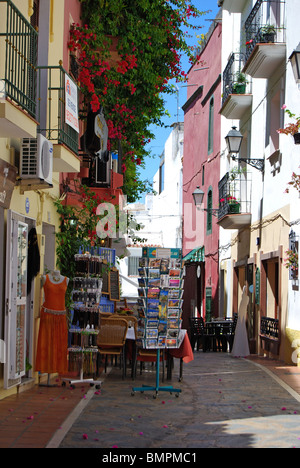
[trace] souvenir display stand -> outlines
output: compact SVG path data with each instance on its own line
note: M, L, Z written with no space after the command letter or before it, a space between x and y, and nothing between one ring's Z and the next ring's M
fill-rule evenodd
M174 393L178 396L181 390L170 386L159 386L159 378L161 351L172 348L178 348L180 345L180 339L183 287L184 283L182 265L182 254L181 249L149 248L143 248L143 256L139 262L139 268L138 311L139 315L137 337L137 347L148 349L156 350L156 381L155 386L144 385L141 387L132 387L132 396L137 391L155 391L154 398L156 397L159 391Z
M77 383L89 383L97 388L101 386L101 381L90 378L84 378L84 374L97 374L99 356L97 342L97 336L99 331L101 311L105 311L109 310L113 312L113 302L102 296L103 288L106 284L105 277L110 269L106 267L115 262L115 253L114 249L99 249L92 252L81 252L75 256L76 272L76 276L73 280L72 299L72 306L69 333L69 346L68 350L69 364L69 371L77 372L79 369L79 378L71 379L63 379L64 382L68 381L72 387Z

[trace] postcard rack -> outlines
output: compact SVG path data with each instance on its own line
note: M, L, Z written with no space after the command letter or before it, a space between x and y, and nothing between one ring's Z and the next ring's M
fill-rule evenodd
M154 398L161 391L173 392L178 396L181 391L170 386L159 387L159 372L160 356L161 350L173 348L178 348L180 343L180 333L182 321L181 317L182 313L183 293L184 282L182 264L182 256L181 249L149 248L143 248L143 255L139 261L138 315L139 314L137 334L137 347L156 350L156 386L143 386L132 389L132 396L137 391L143 392L148 390L155 391Z

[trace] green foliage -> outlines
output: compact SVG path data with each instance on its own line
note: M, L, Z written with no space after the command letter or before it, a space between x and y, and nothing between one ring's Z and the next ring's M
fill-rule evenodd
M186 79L186 74L181 68L181 56L187 53L192 63L194 59L193 50L187 43L186 29L192 27L196 29L200 28L191 25L191 19L204 14L189 2L182 0L81 0L83 28L76 24L71 31L70 48L77 57L80 71L79 79L82 90L95 112L102 106L109 129L109 144L113 147L118 140L122 140L123 150L123 173L130 169L130 176L125 176L124 191L133 202L145 188L150 189L148 182L138 182L140 175L138 169L130 166L141 166L150 152L144 148L154 136L149 129L152 124L162 126L162 119L165 114L165 104L161 93L173 94L176 90L170 83L171 80L181 81ZM108 60L113 36L118 38L117 48L119 56L118 64L114 66L109 65Z

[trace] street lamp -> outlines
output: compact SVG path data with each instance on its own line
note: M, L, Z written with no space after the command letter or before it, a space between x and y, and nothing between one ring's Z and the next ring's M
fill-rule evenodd
M237 127L232 127L228 134L225 138L229 154L235 153L239 153L240 151L241 146L243 138L243 135L235 128Z
M193 196L194 202L197 208L201 206L203 201L204 193L199 187L198 185L197 187L192 194Z
M293 52L289 58L289 59L291 62L292 67L296 83L300 83L300 42L298 46Z
M198 209L202 209L202 211L204 211L208 212L217 217L218 217L218 209L202 208L200 208L203 202L204 193L197 185L197 187L192 194L193 196L194 202L197 208Z
M244 158L239 158L235 155L240 152L243 136L236 128L237 127L232 127L228 134L225 138L228 150L230 155L234 161L236 160L239 162L245 162L255 168L263 172L264 170L264 159Z

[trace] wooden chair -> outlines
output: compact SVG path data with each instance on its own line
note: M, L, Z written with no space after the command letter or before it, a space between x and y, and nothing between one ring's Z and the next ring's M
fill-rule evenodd
M124 380L126 372L126 364L125 347L126 337L128 326L128 322L122 318L114 317L103 318L101 320L100 329L97 338L97 344L99 352L101 355L105 356L105 373L107 369L107 356L120 356L121 364L123 368L123 372L122 377Z
M126 351L127 351L126 355L131 363L131 377L134 378L135 374L136 363L137 355L136 344L135 340L137 336L138 320L135 316L131 315L117 314L113 314L113 318L114 317L122 318L128 322L128 328L133 327L134 327L135 338L134 340L130 339L127 340L126 345Z

